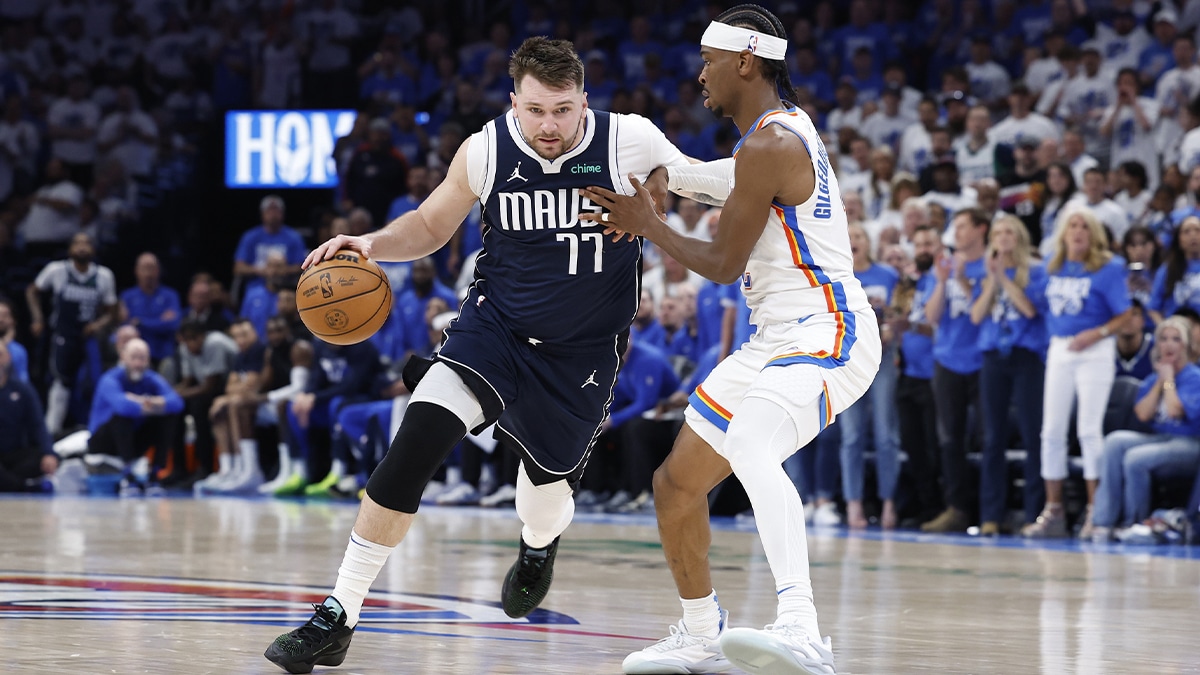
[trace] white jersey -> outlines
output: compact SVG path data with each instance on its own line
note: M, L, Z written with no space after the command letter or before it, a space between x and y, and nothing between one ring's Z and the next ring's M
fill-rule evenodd
M871 308L867 298L854 274L847 220L837 179L830 167L827 152L809 116L800 109L767 111L745 136L769 124L779 124L799 136L809 153L815 172L815 188L812 195L801 205L786 206L773 201L766 228L752 250L742 279L743 291L751 311L751 322L761 328L775 324L795 323L816 315L842 315ZM834 344L828 345L829 353L836 356L843 345L843 330ZM733 152L736 157L741 140ZM845 329L854 330L851 322Z

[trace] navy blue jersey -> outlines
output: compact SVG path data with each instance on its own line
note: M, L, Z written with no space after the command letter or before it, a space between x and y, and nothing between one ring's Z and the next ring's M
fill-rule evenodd
M603 234L602 226L578 219L579 212L602 212L602 208L579 194L582 187L599 186L620 192L620 170L615 157L616 139L608 112L593 112L594 128L587 130L583 144L543 167L543 162L502 116L485 127L495 165L489 168L490 183L483 192L484 248L477 261L476 282L481 302L492 303L514 334L552 344L593 345L611 343L615 336L630 327L640 296L640 240L614 242Z

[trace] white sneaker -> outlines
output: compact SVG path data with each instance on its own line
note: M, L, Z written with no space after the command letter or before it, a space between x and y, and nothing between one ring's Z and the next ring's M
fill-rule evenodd
M270 481L260 484L256 490L258 494L267 495L273 495L276 490L282 486L289 480L291 476L290 472L286 472L281 469L277 476Z
M751 674L782 675L836 675L831 641L827 636L821 643L813 639L796 623L767 625L764 630L737 628L727 630L720 640L720 648L731 663Z
M433 503L437 495L449 487L446 483L431 480L424 488L420 500L421 503Z
M501 505L515 502L517 492L515 486L506 484L501 486L493 492L480 500L480 506L485 507L496 507Z
M224 494L251 494L257 491L264 483L262 473L256 468L231 477L217 486L212 491Z
M720 641L728 624L728 611L721 610L721 632L714 638L693 635L687 632L681 620L677 625L670 626L670 636L640 651L629 654L624 660L622 666L624 674L634 675L716 673L730 671L733 666L721 652Z
M811 522L816 527L836 527L842 525L842 519L836 508L836 504L832 502L827 502L817 506Z
M434 502L439 505L474 505L479 503L479 495L474 486L466 482L461 482L440 493L434 498Z

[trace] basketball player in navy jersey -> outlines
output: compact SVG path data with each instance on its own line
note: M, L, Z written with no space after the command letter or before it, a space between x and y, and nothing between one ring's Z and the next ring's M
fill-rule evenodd
M724 672L733 666L764 675L834 675L832 642L820 635L810 576L802 500L780 464L815 437L868 390L879 368L882 351L877 318L854 272L846 213L826 149L809 116L780 97L794 97L786 64L787 34L778 18L758 5L745 4L727 10L710 23L701 39L700 53L704 65L699 77L711 111L732 119L744 133L728 160L656 171L652 178L677 193L703 193L724 205L713 242L686 237L670 229L655 212L650 193L635 179L636 196L624 196L599 188L584 193L608 211L602 216L583 215L607 225L606 233L643 235L689 268L720 284L740 279L757 333L713 369L690 397L683 427L671 452L654 476L654 496L663 548L680 597L684 617L668 637L626 657L622 671L631 674ZM764 630L729 628L729 614L718 604L707 557L711 539L707 495L732 472L745 488L777 590L777 619Z
M68 259L48 263L25 291L31 317L31 331L35 337L40 337L47 326L42 309L42 293L50 293L52 311L49 320L51 350L50 363L53 379L47 398L46 425L52 436L61 432L70 406L71 392L88 357L88 341L96 339L115 319L118 299L114 274L110 269L95 263L95 245L89 234L77 233L72 237L68 250Z
M411 261L433 253L447 243L478 200L483 206L485 229L474 281L432 364L409 361L409 380L420 380L387 455L370 478L333 591L304 626L277 638L264 655L291 673L310 672L314 665L337 665L343 662L369 586L412 524L424 487L465 433L496 423L496 436L522 456L515 507L523 523L519 556L502 584L502 605L509 617L525 617L548 592L559 537L574 516L572 494L608 410L624 343L640 297L640 241L609 241L599 225L579 218L602 210L580 193L585 186L601 186L619 193L634 194L626 174L644 179L655 168L689 162L647 119L588 109L582 64L570 42L536 37L524 41L511 58L512 109L470 137L457 151L445 180L415 211L404 214L382 230L362 237L339 235L311 252L305 267L347 248L382 261Z

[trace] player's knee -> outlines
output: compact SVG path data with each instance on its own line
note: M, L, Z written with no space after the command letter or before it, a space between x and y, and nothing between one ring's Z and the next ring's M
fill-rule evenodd
M465 426L455 413L432 403L419 402L410 405L398 432L383 460L370 477L366 489L372 500L385 508L406 513L416 513L424 488L466 432Z

